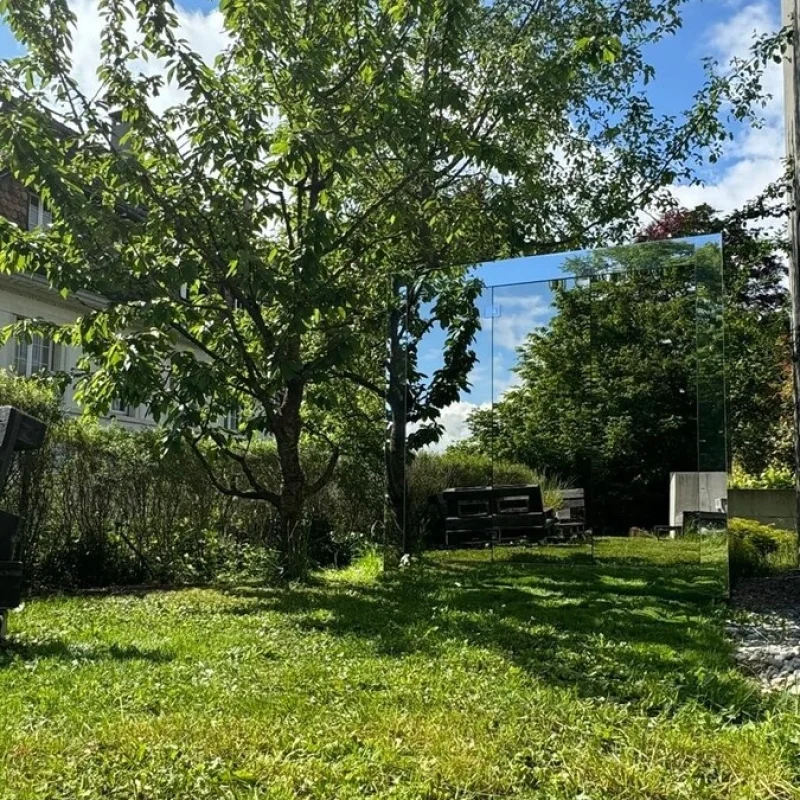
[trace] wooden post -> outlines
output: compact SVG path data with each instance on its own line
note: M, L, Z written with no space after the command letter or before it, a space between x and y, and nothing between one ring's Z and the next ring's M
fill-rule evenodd
M790 216L789 229L791 244L791 253L789 265L789 285L791 301L791 331L794 428L793 434L795 462L795 500L796 528L800 534L800 227L800 215L797 210L800 205L800 171L794 166L800 164L800 99L797 94L800 87L800 0L782 0L783 25L791 27L791 43L784 65L784 91L786 142L787 157L791 166L790 200L793 209Z

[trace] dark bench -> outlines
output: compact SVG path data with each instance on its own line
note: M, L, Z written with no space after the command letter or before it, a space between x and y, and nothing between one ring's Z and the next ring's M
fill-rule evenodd
M562 502L561 508L556 513L557 527L560 539L572 539L576 537L582 537L586 530L585 491L581 488L574 488L561 490Z
M491 487L464 487L445 489L441 495L445 518L445 547L483 544L493 539L491 504Z
M513 541L538 541L549 535L556 523L552 510L544 507L541 490L538 485L450 488L441 493L445 516L445 545L449 547L485 544L494 541L499 543Z

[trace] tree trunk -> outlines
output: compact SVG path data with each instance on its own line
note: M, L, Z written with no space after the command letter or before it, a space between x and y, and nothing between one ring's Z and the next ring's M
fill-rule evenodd
M791 48L784 62L784 97L787 156L792 166L790 194L792 209L789 225L792 249L789 264L789 286L791 298L791 340L794 425L793 436L795 461L795 528L800 534L800 213L797 208L800 201L800 117L800 17L800 3L796 0L782 0L783 23L791 27Z
M388 376L387 402L390 417L385 448L385 457L387 490L385 516L384 566L389 569L398 566L401 556L406 552L407 534L407 480L406 476L407 456L406 448L407 430L407 411L406 407L407 387L407 352L402 337L405 308L396 306L396 301L402 297L402 287L396 278L392 285L392 306L388 315Z
M302 498L298 496L293 487L285 486L281 494L281 508L279 514L279 533L283 575L288 580L302 580L306 578L308 573L307 543L306 528L303 518L303 503Z
M279 539L284 575L288 580L303 579L307 576L307 539L303 516L306 486L306 477L300 460L301 409L304 386L300 379L293 379L288 382L287 390L274 423L274 430L282 477L280 496L279 519Z

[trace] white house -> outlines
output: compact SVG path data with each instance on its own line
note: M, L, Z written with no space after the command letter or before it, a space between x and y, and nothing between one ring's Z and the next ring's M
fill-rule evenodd
M90 297L65 299L57 292L51 289L43 277L35 275L0 275L0 328L22 319L42 319L59 324L71 323L86 310L85 300L89 305L101 299ZM35 337L31 343L10 342L0 348L0 368L14 371L18 374L28 376L44 372L69 371L76 366L80 353L76 348L55 344L46 337ZM50 214L37 197L7 173L0 172L0 214L14 222L29 229L50 224ZM143 407L131 407L117 402L108 416L126 427L139 428L155 424ZM74 400L72 388L68 387L64 399L65 410L69 413L77 414L81 411Z

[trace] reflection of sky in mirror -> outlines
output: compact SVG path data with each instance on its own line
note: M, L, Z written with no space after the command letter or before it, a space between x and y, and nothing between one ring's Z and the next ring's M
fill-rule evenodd
M474 346L478 361L469 376L471 390L463 394L460 401L443 410L441 420L447 432L436 449L443 449L468 435L466 418L475 407L487 407L501 398L504 392L516 384L518 378L513 370L517 360L517 349L531 331L546 326L554 314L551 280L569 278L563 263L568 259L586 255L591 252L584 250L487 262L475 267L472 274L480 278L486 287L479 301L482 329L478 332ZM419 347L420 371L428 375L440 366L445 337L443 331L437 327L424 337ZM710 243L721 244L720 235L705 235L674 240L693 244L696 248Z

